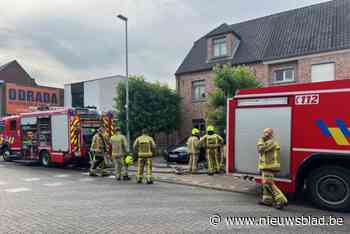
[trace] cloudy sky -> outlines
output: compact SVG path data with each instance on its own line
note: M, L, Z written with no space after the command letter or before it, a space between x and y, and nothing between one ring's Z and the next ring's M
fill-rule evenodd
M158 80L163 83L174 85L174 73L191 47L194 41L224 22L231 24L287 10L321 2L323 0L291 0L287 1L275 0L130 0L1 0L0 15L0 65L15 59L41 84L62 87L66 83L125 73L124 25L115 15L121 13L129 17L129 69L131 74L143 74L149 80Z

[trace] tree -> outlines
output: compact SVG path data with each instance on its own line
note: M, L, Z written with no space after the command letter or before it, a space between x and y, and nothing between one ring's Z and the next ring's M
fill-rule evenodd
M228 98L232 98L235 94L238 89L253 88L262 86L262 84L256 80L255 74L253 72L249 67L245 66L238 66L234 67L228 64L223 65L218 65L214 66L213 70L214 74L214 84L217 89L209 95L209 102L208 107L207 118L209 123L214 125L222 133L226 127L226 102Z
M133 139L141 133L142 129L146 129L153 135L160 133L170 134L179 128L180 124L180 98L175 91L171 90L168 86L162 85L159 82L155 83L146 82L143 76L133 76L129 78L129 124L131 139ZM126 120L125 101L126 97L125 86L125 82L120 82L117 87L117 95L115 99L115 106L117 113L117 125L126 130Z

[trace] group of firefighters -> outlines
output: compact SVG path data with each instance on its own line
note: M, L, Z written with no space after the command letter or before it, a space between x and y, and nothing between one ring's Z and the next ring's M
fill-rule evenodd
M110 138L105 135L107 135L103 128L99 128L97 132L93 137L90 149L90 167L89 176L97 176L96 171L97 166L101 168L101 176L108 176L106 169L109 161L112 161L115 171L115 176L117 180L130 180L128 173L128 168L133 162L133 158L128 151L128 143L126 137L121 133L121 129L117 127ZM152 156L155 155L155 143L152 137L148 136L146 130L142 130L142 135L136 139L133 145L134 152L136 152L138 157L137 178L138 184L143 182L144 167L147 166L146 179L147 184L153 184L152 175ZM111 148L111 154L108 154L110 144Z
M90 151L90 163L91 165L89 175L96 176L96 168L100 166L101 170L101 176L107 176L106 167L109 161L112 161L115 171L115 176L117 180L130 180L128 173L128 168L133 162L133 158L128 151L128 143L126 137L121 133L121 129L117 127L110 138L106 137L103 128L98 129L92 140ZM259 157L259 162L258 167L261 172L262 178L262 197L258 204L273 206L278 209L284 208L288 203L287 199L280 189L274 184L274 175L280 171L280 147L278 143L274 138L273 130L270 127L263 130L263 136L257 141L257 149ZM200 131L196 128L192 128L192 135L188 138L187 143L189 158L189 173L197 173L197 167L200 149L204 148L206 153L206 157L208 164L208 175L212 176L216 173L220 173L223 169L224 165L222 154L222 149L224 141L220 135L216 134L213 125L208 125L206 133L203 137L199 136ZM153 184L152 173L152 158L155 154L156 147L154 139L148 135L146 130L142 130L142 135L136 138L132 148L138 157L136 177L137 183L143 183L144 166L146 166L146 184ZM109 144L111 147L111 155L108 154Z

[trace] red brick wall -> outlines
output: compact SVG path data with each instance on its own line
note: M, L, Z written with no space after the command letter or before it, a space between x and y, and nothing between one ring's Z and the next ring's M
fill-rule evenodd
M287 63L271 64L250 64L249 67L251 67L257 78L260 81L266 86L287 84L289 83L277 84L272 84L273 71L280 68L293 66L295 69L295 82L311 82L311 68L312 64L315 64L327 62L335 62L336 79L350 79L350 52L346 53L342 53L330 55L322 55L315 57L308 57ZM205 119L206 106L206 102L192 102L192 81L199 80L206 80L206 90L207 94L211 92L215 89L213 82L213 74L210 70L209 71L201 72L181 75L176 77L177 81L177 88L179 95L183 98L181 106L182 112L182 126L179 132L178 140L182 140L189 135L192 127L192 119Z
M192 82L198 80L205 80L205 88L207 95L212 92L215 88L213 81L213 74L210 70L205 72L202 72L190 74L181 75L176 77L178 86L178 93L182 99L181 105L182 117L181 128L179 132L179 139L177 140L182 140L191 133L192 123L192 119L205 119L205 115L207 102L206 101L194 102L192 100Z
M299 82L305 83L306 82L311 82L311 68L313 64L318 64L328 62L335 62L335 70L336 74L335 76L337 80L346 79L350 79L350 52L346 52L344 53L334 54L326 55L328 54L321 55L317 57L311 57L298 60L298 67L299 65L298 72Z

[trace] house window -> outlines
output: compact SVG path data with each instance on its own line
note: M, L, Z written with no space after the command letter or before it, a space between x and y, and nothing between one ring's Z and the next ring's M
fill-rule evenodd
M318 64L312 65L311 72L311 78L312 82L317 82L326 81L335 80L335 63L325 63L321 64Z
M213 39L214 55L214 57L218 57L227 56L227 46L226 37L222 37L222 38Z
M193 81L192 84L192 100L195 101L200 101L205 100L206 95L205 92L205 82L204 80L200 80L198 81Z
M287 68L283 69L279 69L274 71L274 73L273 82L276 83L291 82L295 81L294 74L294 68Z

